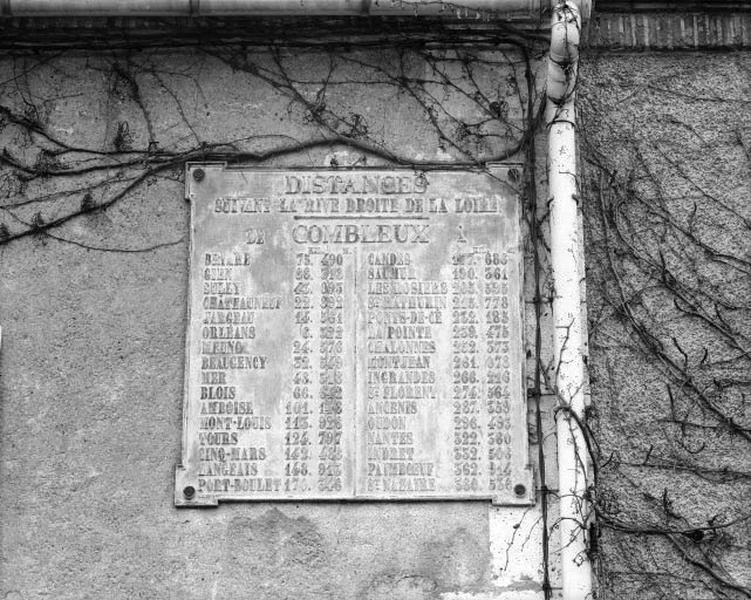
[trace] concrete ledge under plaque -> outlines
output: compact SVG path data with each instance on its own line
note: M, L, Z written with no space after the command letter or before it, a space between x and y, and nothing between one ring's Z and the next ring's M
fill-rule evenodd
M220 163L188 164L186 196L191 203L191 233L189 315L187 335L182 464L176 470L175 505L205 506L224 501L277 500L490 500L495 504L525 505L534 504L534 477L529 464L524 383L522 268L519 195L520 165L499 163L486 170L342 169L288 170L229 168Z

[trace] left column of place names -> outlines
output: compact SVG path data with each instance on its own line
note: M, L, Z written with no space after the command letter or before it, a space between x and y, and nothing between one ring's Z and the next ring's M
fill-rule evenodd
M200 280L201 293L193 293L194 312L200 305L198 320L194 318L190 354L196 353L201 362L191 382L191 404L198 430L197 481L196 491L201 495L238 499L325 498L351 497L354 493L352 458L355 444L355 308L344 300L354 294L356 254L348 248L333 250L318 244L297 240L290 234L300 217L278 212L278 203L269 202L270 209L239 213L222 209L229 204L223 197L196 199L196 219L201 219L202 227L195 237L192 260L201 267L193 270L193 277Z
M258 382L268 370L270 358L263 350L258 325L269 314L282 310L282 297L254 289L252 274L254 267L253 248L246 251L228 251L221 246L217 248L200 248L193 257L201 265L201 313L193 334L199 334L200 380L192 382L193 395L197 395L198 425L198 492L231 496L259 493L278 493L282 487L280 473L271 473L268 467L270 432L274 426L274 413L256 392Z

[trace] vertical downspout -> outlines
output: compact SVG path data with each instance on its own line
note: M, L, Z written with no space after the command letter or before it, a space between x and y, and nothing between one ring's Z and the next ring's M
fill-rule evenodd
M554 326L554 349L556 360L555 387L558 403L556 413L559 476L561 552L561 565L563 600L584 600L592 598L592 569L588 553L587 532L588 528L589 458L584 434L580 425L583 421L585 404L585 378L581 297L581 284L584 275L578 215L575 101L581 25L580 12L573 2L559 0L553 8L550 55L548 63L546 120L548 128L548 180L550 199L551 262L554 288L553 310Z

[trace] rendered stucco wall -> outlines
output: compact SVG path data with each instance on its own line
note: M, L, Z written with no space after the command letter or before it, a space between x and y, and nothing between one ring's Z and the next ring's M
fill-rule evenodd
M601 535L597 555L602 598L748 598L751 574L749 517L751 456L748 392L749 354L750 231L751 63L749 52L616 53L591 51L582 65L580 100L590 352L593 427L599 468L598 506Z
M181 51L75 52L7 57L0 64L0 103L4 108L0 144L5 150L2 175L4 242L0 247L0 324L4 332L0 364L0 590L8 600L107 598L257 599L306 598L426 599L431 598L541 598L542 565L540 509L494 508L483 502L230 504L207 510L178 510L172 505L174 468L180 459L189 212L184 196L183 162L219 154L253 164L296 166L387 164L394 153L409 161L485 161L516 145L524 134L527 94L522 57L509 50L463 57L460 51L378 49L369 51L249 50L233 46ZM20 232L83 211L57 227L10 240ZM530 315L527 325L529 372L534 368L535 323ZM309 147L310 140L342 135L350 144ZM529 316L535 287L528 279L526 292ZM555 586L557 570L553 553L549 569ZM535 183L544 182L544 168L536 169ZM115 198L105 210L88 210ZM543 348L542 362L553 363Z

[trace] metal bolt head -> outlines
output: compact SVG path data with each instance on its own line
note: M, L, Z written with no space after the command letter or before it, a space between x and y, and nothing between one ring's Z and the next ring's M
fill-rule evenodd
M196 182L200 182L204 179L205 175L205 174L204 170L200 168L197 168L192 171L193 178Z
M194 487L189 485L190 486L186 486L183 490L183 494L185 498L189 500L193 498L195 494L195 489Z
M526 495L527 490L525 485L521 484L516 484L514 487L514 492L518 497L522 497Z

